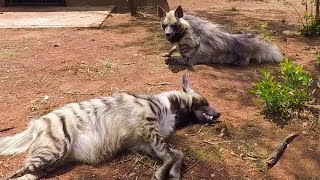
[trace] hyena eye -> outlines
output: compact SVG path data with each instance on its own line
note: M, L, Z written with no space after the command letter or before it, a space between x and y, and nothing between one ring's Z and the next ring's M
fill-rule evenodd
M163 30L164 29L168 26L164 24L162 26Z

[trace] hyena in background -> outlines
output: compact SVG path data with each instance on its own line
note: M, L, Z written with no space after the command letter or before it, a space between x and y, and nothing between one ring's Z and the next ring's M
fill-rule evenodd
M247 65L249 62L254 61L258 63L278 62L282 60L283 56L276 46L260 40L251 34L231 34L223 30L220 25L211 22L206 20L203 20L195 16L184 14L180 5L174 10L167 12L161 7L159 5L157 8L158 17L162 18L162 27L167 40L176 45L169 51L171 52L162 55L166 57L166 64L173 65L183 65L192 66L198 64L216 64L214 63L237 65ZM171 57L170 55L177 50L180 52L181 56L177 57Z
M98 163L110 159L119 152L124 150L135 151L149 155L153 157L157 157L162 160L163 164L153 175L152 179L181 179L181 170L184 158L184 154L179 150L171 148L164 140L173 132L176 127L182 126L190 122L197 123L216 123L220 113L213 109L205 98L191 88L185 75L182 78L182 91L168 91L153 95L144 94L139 95L124 93L106 97L68 104L49 113L37 119L31 121L27 129L22 132L12 136L0 138L0 155L12 155L27 151L29 155L22 167L7 179L15 178L20 179L38 179L46 175L57 167L69 161L89 163Z

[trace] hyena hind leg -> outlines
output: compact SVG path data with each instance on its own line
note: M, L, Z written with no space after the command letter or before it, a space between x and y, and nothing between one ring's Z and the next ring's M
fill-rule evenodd
M62 140L58 142L51 146L42 142L45 142L40 140L39 141L32 145L31 150L30 156L26 159L24 165L12 175L7 179L10 179L15 178L20 179L24 179L33 180L42 178L42 177L47 175L47 173L52 171L63 164L64 163L69 151L69 147L70 147L67 142L63 141Z

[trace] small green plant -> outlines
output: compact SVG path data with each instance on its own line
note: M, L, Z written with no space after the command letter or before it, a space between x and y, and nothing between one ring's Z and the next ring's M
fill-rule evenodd
M320 36L320 27L319 8L319 0L312 0L308 2L309 1L303 0L302 1L302 5L306 6L305 7L305 10L303 18L305 19L305 25L303 22L303 25L301 29L302 34L303 34L306 36L314 36L312 35ZM313 8L315 8L315 11L313 11Z
M270 33L268 29L268 22L265 22L263 21L259 23L261 34L260 36L266 41L267 41L271 42L272 40L271 34Z
M255 95L259 97L265 104L268 111L277 115L280 115L281 118L285 118L289 117L292 111L303 106L304 103L310 99L309 88L312 82L312 79L309 74L303 71L303 67L298 65L294 65L291 60L285 59L280 65L280 71L282 75L281 77L281 81L276 81L268 69L263 69L263 77L257 83L255 87L252 91Z
M315 61L316 65L320 66L320 53L317 53L316 58L315 56Z

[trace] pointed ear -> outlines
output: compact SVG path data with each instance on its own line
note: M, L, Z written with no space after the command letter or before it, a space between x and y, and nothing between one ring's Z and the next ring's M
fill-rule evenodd
M165 11L161 6L157 5L157 13L160 18L162 18L166 16L166 12Z
M175 10L175 16L179 18L182 18L183 16L183 11L181 6L178 6Z
M183 75L182 78L182 84L183 90L184 92L188 92L192 91L191 87L186 75Z

